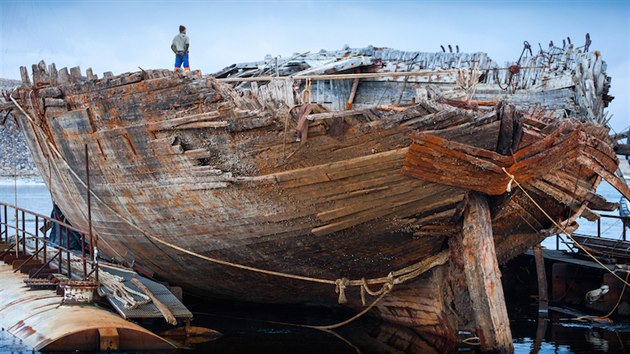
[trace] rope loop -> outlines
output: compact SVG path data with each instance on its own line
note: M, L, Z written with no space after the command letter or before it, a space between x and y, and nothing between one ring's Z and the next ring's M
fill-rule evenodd
M305 89L302 91L301 96L303 103L308 103L309 105L312 101L311 84L311 79L309 78L306 79Z
M509 194L511 192L512 188L512 184L515 180L515 176L511 174L503 167L502 169L510 179L507 185L506 190Z
M555 220L538 204L518 181L516 181L513 175L509 174L505 168L502 168L505 173L512 179L508 185L508 188L513 180L515 184L532 203L537 208L541 211L544 215L557 229L563 233L581 250L586 254L594 261L599 264L602 268L610 273L615 277L621 281L625 285L630 286L630 283L622 278L613 271L607 267L589 251L572 237L572 232L567 231L566 229Z
M462 339L462 343L473 346L477 346L481 345L481 343L480 338L475 336L476 337L470 337L463 340Z
M348 302L347 298L345 294L345 290L349 284L349 280L346 278L336 279L335 283L336 289L335 287L335 291L338 295L339 293L338 302L340 304L344 304Z

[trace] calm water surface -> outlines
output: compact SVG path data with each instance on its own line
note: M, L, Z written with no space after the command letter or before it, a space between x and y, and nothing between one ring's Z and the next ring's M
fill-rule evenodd
M187 304L196 317L192 325L216 329L225 335L221 338L205 343L189 344L187 349L179 350L183 353L203 352L222 353L258 353L262 352L291 353L404 353L477 352L475 347L467 346L453 347L430 338L424 338L408 329L380 323L367 317L357 321L332 333L288 325L274 324L269 321L303 324L328 324L347 319L354 314L341 310L286 306L264 306L238 303L220 302L211 303L194 299L187 299ZM569 316L551 312L548 319L539 319L534 304L512 303L508 298L508 307L516 353L630 353L630 326L623 324L599 326L572 321ZM18 180L17 188L12 180L0 180L0 201L15 205L15 189L17 189L17 205L44 215L49 215L52 207L49 193L43 184ZM30 353L34 351L2 328L0 332L0 353ZM602 220L602 230L607 238L621 238L622 224L616 221ZM618 201L620 196L610 185L603 183L597 191L610 201ZM596 234L596 224L580 219L580 233ZM556 243L554 236L543 242L547 248L555 248Z

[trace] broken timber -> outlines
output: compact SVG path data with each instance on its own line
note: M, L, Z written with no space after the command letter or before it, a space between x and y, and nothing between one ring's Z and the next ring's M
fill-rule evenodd
M496 350L508 352L513 352L511 332L501 282L501 275L496 258L489 207L486 196L478 193L469 193L465 208L463 229L461 234L452 238L450 244L452 258L459 258L470 298L471 305L475 320L482 350Z

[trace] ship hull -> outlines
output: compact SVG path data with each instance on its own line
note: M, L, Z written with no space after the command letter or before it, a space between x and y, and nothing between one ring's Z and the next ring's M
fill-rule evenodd
M574 229L577 217L597 218L594 210L615 208L594 192L603 178L630 195L612 174L618 165L607 129L600 124L607 97L600 82L605 73L592 74L602 59L594 58L590 75L561 70L541 87L536 74L547 75L545 67L513 84L514 77L481 78L480 67L452 68L445 72L383 80L387 72L377 72L373 62L356 62L377 79L365 82L362 75L312 81L294 76L278 79L254 79L248 88L234 87L223 78L155 70L98 79L58 73L53 67L35 66L34 86L25 85L12 94L16 118L25 135L35 161L55 201L73 225L85 230L89 226L87 196L91 194L91 224L98 239L98 250L119 262L134 264L164 280L202 295L257 302L330 304L345 302L360 309L369 287L356 285L365 282L389 294L374 307L383 318L453 339L458 323L446 310L454 304L468 320L475 315L466 311L471 279L460 276L474 260L461 256L471 242L466 235L472 200L480 202L487 239L480 242L494 261L485 266L495 278L500 277L496 264L512 258L553 233ZM567 101L567 97L576 94L579 80L591 83L599 95ZM484 57L472 55L465 60L490 65ZM458 91L467 98L453 99ZM591 103L585 112L582 101ZM91 184L87 189L88 166ZM438 86L444 95L435 95Z

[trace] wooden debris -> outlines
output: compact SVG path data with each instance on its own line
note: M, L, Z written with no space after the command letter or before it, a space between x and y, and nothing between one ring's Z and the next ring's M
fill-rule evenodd
M177 320L173 315L169 308L156 298L154 294L143 284L136 278L132 278L132 283L140 289L144 293L151 298L152 303L154 304L163 315L167 323L173 325L177 325Z

